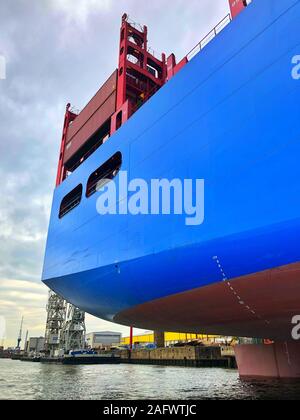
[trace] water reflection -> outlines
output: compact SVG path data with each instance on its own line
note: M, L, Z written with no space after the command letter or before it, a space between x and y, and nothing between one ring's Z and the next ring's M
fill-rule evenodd
M256 400L267 399L271 400L286 399L300 399L300 384L295 382L269 381L241 381L236 371L217 369L204 369L152 366L121 365L101 366L67 366L36 364L7 360L0 360L0 399L59 399L75 400L82 399L108 399L112 400L125 399L177 399L192 400L215 399L237 399Z

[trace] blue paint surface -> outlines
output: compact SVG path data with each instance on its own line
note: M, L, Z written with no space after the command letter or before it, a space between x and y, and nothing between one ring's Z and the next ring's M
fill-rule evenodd
M42 280L68 300L90 313L111 321L120 311L145 302L217 282L299 261L300 210L300 82L292 78L292 56L300 54L300 2L293 0L254 0L251 5L130 119L112 138L89 158L60 186L55 190ZM148 181L156 178L205 179L205 222L197 227L185 226L185 216L163 216L99 215L96 210L96 203L99 193L87 199L84 195L79 206L62 219L57 218L62 199L81 182L85 188L89 175L119 150L123 154L123 171L129 172L129 179L142 178Z

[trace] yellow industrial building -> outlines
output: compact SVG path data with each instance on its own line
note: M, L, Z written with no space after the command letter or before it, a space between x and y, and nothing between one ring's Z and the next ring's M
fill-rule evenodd
M218 336L212 336L200 334L179 333L165 332L165 342L166 346L167 346L181 342L187 342L195 340L214 342L222 337ZM139 344L154 343L154 332L150 332L141 335L137 335L133 337L133 344ZM123 337L121 340L121 345L130 345L130 337Z

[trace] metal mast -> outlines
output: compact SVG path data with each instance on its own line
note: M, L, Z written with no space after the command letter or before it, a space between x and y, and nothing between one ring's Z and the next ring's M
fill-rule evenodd
M27 329L26 333L24 345L24 352L26 352L27 348L27 343L29 332Z
M19 334L18 336L16 350L18 351L20 350L20 346L22 339L22 333L23 325L24 317L22 317L20 327Z
M53 292L53 291L49 291L49 297L47 307L47 317L45 337L45 351L53 357L55 350L58 350L60 342L61 332L63 328L66 319L66 315L67 305L64 299Z
M78 308L71 304L68 304L67 318L62 331L61 336L60 348L66 353L77 350L83 350L85 347L86 327L85 326L85 313Z

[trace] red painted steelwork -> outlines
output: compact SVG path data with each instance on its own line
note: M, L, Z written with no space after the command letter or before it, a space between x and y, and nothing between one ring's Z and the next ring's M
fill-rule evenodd
M63 180L65 175L64 160L65 150L68 132L71 122L72 122L76 119L77 115L70 111L71 104L67 104L64 122L60 153L58 166L56 182L56 186L60 185Z
M169 80L174 76L215 36L231 21L230 14L225 18L185 57L178 64L173 53L166 62L166 54L161 54L161 60L157 58L148 50L148 31L146 26L142 27L129 21L128 17L125 13L122 18L119 57L119 67L99 90L78 116L70 111L70 105L68 105L65 117L56 185L58 185L79 166L99 147L105 142L148 100ZM230 4L233 15L250 1L230 0Z
M173 54L172 54L168 57L167 62L167 77L169 81L174 75L174 70L176 66L176 56Z
M74 155L102 126L115 112L116 108L117 71L115 71L81 112L69 129L67 135L64 163L71 159Z
M129 119L132 114L132 108L131 104L129 100L127 100L122 106L119 110L119 111L114 114L111 119L111 130L110 134L113 135L120 127L123 124Z
M235 18L239 13L243 11L246 6L247 8L247 2L244 0L229 0L230 7L232 18Z
M133 346L133 327L130 327L130 349L132 352Z
M174 54L172 54L168 57L167 62L167 76L168 80L169 80L179 72L188 62L189 61L187 57L184 57L177 65L176 60L176 58Z
M116 113L112 119L111 133L113 133L127 120L123 118L124 106L128 100L129 105L126 108L128 118L145 102L149 99L151 92L155 92L165 84L167 77L166 54L162 54L161 60L157 59L154 55L149 52L147 39L148 31L146 26L140 28L135 24L129 22L128 16L124 13L122 20L120 39L118 78L117 99L117 108Z
M188 62L188 61L187 57L185 57L175 66L174 71L174 75L176 75Z

